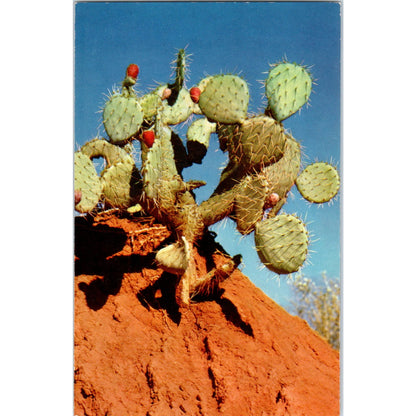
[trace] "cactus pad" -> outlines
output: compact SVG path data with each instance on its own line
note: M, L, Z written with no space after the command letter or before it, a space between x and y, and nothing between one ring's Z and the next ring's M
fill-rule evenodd
M237 189L235 200L235 211L233 218L235 218L237 225L237 229L242 235L251 233L254 229L256 223L262 219L263 213L263 209L267 194L266 180L259 175L252 176L248 175Z
M121 143L127 140L137 133L140 128L143 121L144 114L140 104L134 94L126 93L121 94L114 94L106 104L103 113L103 121L105 129L112 143Z
M308 102L312 87L312 80L307 70L302 66L292 63L285 62L276 65L270 71L266 83L266 95L268 99L269 107L273 115L277 121L282 121L298 111L302 106Z
M259 170L266 166L276 162L282 157L286 138L284 134L282 126L271 117L263 116L258 116L243 121L241 125L237 125L232 138L232 142L229 147L229 154L234 154L239 161L248 171Z
M221 123L230 124L242 122L246 117L249 100L249 93L247 84L241 77L234 75L216 75L207 78L201 81L198 86L201 91L198 104L204 115L209 119Z
M296 180L297 187L302 196L309 201L315 203L322 203L327 202L333 198L337 194L340 184L340 179L337 171L335 167L327 163L319 162L307 166L304 171L300 174Z
M200 164L207 151L211 134L216 131L216 124L209 122L205 117L195 120L189 127L187 133L187 144L188 156L193 163L198 163Z
M282 198L284 198L294 184L299 172L300 168L301 155L299 143L290 136L286 136L286 142L284 148L284 155L278 162L264 168L262 171L267 181L270 192L277 193Z
M75 206L76 210L81 213L85 213L94 209L100 199L103 187L100 177L98 176L93 163L88 156L84 155L81 151L74 154L74 190L79 192L77 193L82 196Z
M167 100L162 101L161 111L161 115L163 123L169 125L175 125L183 122L187 120L194 112L198 112L199 107L191 99L189 91L182 87L179 92L176 100L174 105L170 106ZM167 87L167 83L157 88L155 92L160 97L162 98L163 92Z
M256 248L259 256L264 265L273 272L280 274L288 274L298 271L305 261L308 249L308 233L304 224L297 217L286 214L282 214L257 223L255 231L255 238Z
M114 145L103 139L96 138L88 142L81 147L80 151L91 159L102 157L105 159L107 165L110 166L121 161L130 156L124 149L118 146Z
M140 180L141 180L139 172L135 165L134 161L130 156L121 162L119 162L107 168L102 174L103 188L103 193L106 203L115 208L128 208L137 203L142 189Z
M149 121L150 121L156 116L157 112L157 110L162 103L162 99L161 98L158 94L154 93L149 93L139 98L139 103L143 111L143 116L144 120Z

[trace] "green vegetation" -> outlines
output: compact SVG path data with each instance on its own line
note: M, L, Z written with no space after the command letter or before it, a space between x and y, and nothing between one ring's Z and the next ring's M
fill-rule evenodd
M292 279L288 281L292 287L294 295L290 312L298 316L304 320L336 349L339 350L340 346L340 286L337 280L330 279L324 274L322 275L323 285L318 285L309 278L307 278L301 274L297 274L292 281Z

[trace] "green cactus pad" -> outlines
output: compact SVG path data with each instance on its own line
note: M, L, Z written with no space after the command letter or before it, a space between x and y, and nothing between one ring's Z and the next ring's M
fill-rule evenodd
M248 234L254 230L256 223L262 219L263 215L263 208L267 194L267 185L265 180L257 175L255 176L250 176L246 177L239 187L235 199L235 209L233 217L236 221L237 225L237 230L243 235Z
M111 166L104 170L102 175L103 187L103 193L106 203L113 207L124 209L136 204L138 201L142 187L141 186L141 180L139 172L132 158L128 157L122 161Z
M81 147L80 151L91 159L102 157L105 159L107 166L110 166L123 160L130 157L127 151L122 148L116 145L112 144L105 140L96 138L88 142Z
M121 143L127 140L137 133L140 128L143 121L144 114L140 104L137 98L134 94L125 92L122 94L114 94L105 105L103 113L103 121L105 129L112 143Z
M161 117L164 124L171 125L175 125L181 123L185 121L194 113L198 112L198 105L193 102L187 89L181 88L178 95L174 105L169 105L168 100L163 100L161 108ZM164 90L168 87L167 83L157 88L154 92L161 98Z
M315 203L324 203L330 201L338 192L340 185L340 179L336 168L328 163L320 162L308 165L296 180L296 186L303 197L309 201Z
M158 108L162 105L162 101L160 96L158 94L154 93L149 93L139 98L139 103L143 111L143 116L144 120L149 121L150 121L156 116Z
M100 199L102 193L103 185L100 178L97 174L93 163L88 156L79 151L74 154L74 190L81 191L81 200L76 204L75 208L78 212L83 213L89 212L95 208Z
M201 81L198 86L201 92L198 104L203 114L209 119L218 122L227 124L240 123L246 118L249 100L249 92L247 84L243 79L235 75L217 75L207 78Z
M269 192L278 194L281 200L274 206L269 214L270 217L276 215L286 201L287 195L294 184L299 172L300 168L301 157L300 146L298 142L290 136L286 135L286 140L283 157L277 162L264 168L262 172L267 182Z
M210 122L204 117L194 121L189 127L187 133L187 142L188 158L194 163L200 164L207 151L211 134L216 131L216 124Z
M303 264L306 258L308 249L308 233L304 224L297 217L286 214L282 214L257 223L255 229L255 239L256 249L261 260L268 269L279 274L288 274L298 271Z
M312 80L307 70L302 66L292 63L285 62L276 65L270 71L266 83L266 95L268 99L269 107L273 115L277 121L282 121L298 111L302 106L308 102L312 87Z
M172 145L171 138L172 132L170 128L162 125L159 120L156 124L156 130L155 128L156 138L154 144L150 149L144 149L142 145L142 172L144 189L145 193L148 198L157 200L163 197L173 201L175 197L173 187L173 178L177 177L178 173L174 159L174 151Z
M276 162L282 157L286 138L284 134L282 126L271 117L263 116L258 116L253 118L247 119L237 126L234 132L232 140L229 146L229 154L234 155L248 171L258 171L266 166Z

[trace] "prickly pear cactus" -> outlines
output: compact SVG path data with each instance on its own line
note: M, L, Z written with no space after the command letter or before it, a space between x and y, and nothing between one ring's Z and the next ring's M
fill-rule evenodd
M141 191L141 178L138 170L132 157L128 157L119 162L112 165L103 171L102 177L103 185L103 194L105 201L109 206L117 208L129 208L139 203Z
M75 184L84 196L84 201L81 199L80 203L76 204L75 209L80 212L90 212L97 204L101 199L108 207L126 209L131 207L138 203L141 193L142 184L140 174L135 164L133 157L124 149L105 140L96 138L88 142L76 153L75 166ZM99 177L97 173L92 160L97 158L104 158L106 165ZM85 178L89 179L88 185L85 182ZM92 177L96 182L91 183Z
M266 83L266 95L268 99L270 110L277 121L282 121L298 111L302 106L308 102L310 94L312 90L312 80L310 75L306 68L294 63L283 62L274 66L270 71Z
M76 152L74 156L74 189L77 194L79 199L75 205L76 210L82 213L92 211L98 203L100 199L103 187L102 182L97 174L93 163L88 156L85 155L81 152Z
M215 75L207 78L201 81L198 87L201 91L198 103L203 114L209 119L221 123L230 124L242 122L246 118L249 100L249 92L247 84L243 79L236 75Z
M200 276L194 257L199 243L207 234L208 227L226 217L236 222L237 230L244 235L254 232L256 247L259 257L266 267L278 274L288 274L300 270L308 254L309 235L305 225L296 216L280 213L294 184L303 197L313 203L329 202L339 191L340 180L336 168L326 163L316 163L309 166L299 175L301 168L301 151L299 143L285 130L282 121L294 114L308 102L312 87L312 78L307 69L299 65L285 62L272 66L264 85L268 104L263 114L247 117L250 95L247 83L240 76L229 74L214 75L202 78L199 83L188 90L185 84L188 58L184 50L180 48L175 61L175 78L173 82L162 83L150 93L140 96L133 89L140 69L134 64L129 65L120 91L114 92L104 107L103 122L109 140L95 139L83 146L75 157L75 193L76 209L83 213L96 209L98 201L103 200L106 206L142 215L150 215L167 226L172 232L176 241L160 249L155 256L156 263L167 272L178 276L175 299L179 305L187 305L193 297L212 291L214 286L232 273L240 262L240 258L231 259L224 267L209 271L206 275ZM181 171L195 163L201 163L208 150L210 140L218 137L220 149L228 154L228 162L212 195L200 204L196 203L194 190L206 183L200 179L184 181ZM90 160L102 156L106 161L106 167L99 178ZM130 149L134 140L140 141L141 166L137 166ZM186 143L173 129L178 123L187 126Z
M296 180L296 186L304 198L313 203L322 203L330 201L337 193L339 189L340 183L339 175L335 167L327 163L321 162L308 165Z
M308 248L308 233L305 226L300 219L294 216L286 214L282 214L257 223L255 233L255 238L256 248L260 258L265 266L271 270L279 274L286 274L296 272L302 265L306 259Z
M196 120L190 125L187 131L187 150L190 158L193 163L202 163L202 158L206 155L209 145L211 134L215 133L216 129L216 123L209 122L207 118L203 117Z
M229 154L234 156L238 161L242 165L249 171L259 170L264 167L278 161L283 155L283 151L286 140L283 127L272 118L265 116L258 116L244 120L241 124L237 124L230 140Z
M111 142L116 144L125 142L138 132L142 124L144 117L144 113L133 87L136 82L139 70L137 65L131 64L127 69L125 78L122 84L121 92L115 91L105 105L103 112L103 124Z

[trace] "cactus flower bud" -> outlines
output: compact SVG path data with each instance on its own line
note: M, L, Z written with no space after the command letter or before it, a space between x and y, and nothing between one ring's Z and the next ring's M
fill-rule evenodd
M268 201L271 206L275 206L280 199L279 195L276 193L271 193L269 197L269 199Z
M150 148L152 147L155 139L155 135L153 130L146 130L148 131L144 131L142 135L143 142Z
M136 79L137 79L139 72L139 67L135 64L130 64L127 69L126 72L126 76Z
M274 207L279 201L280 199L279 195L276 193L271 193L267 199L265 204L264 205L263 209L266 210L267 210Z
M165 88L163 91L161 99L164 100L170 97L172 93L172 90L169 88Z
M190 90L190 96L192 100L194 103L198 103L201 92L201 90L197 87L192 87Z

